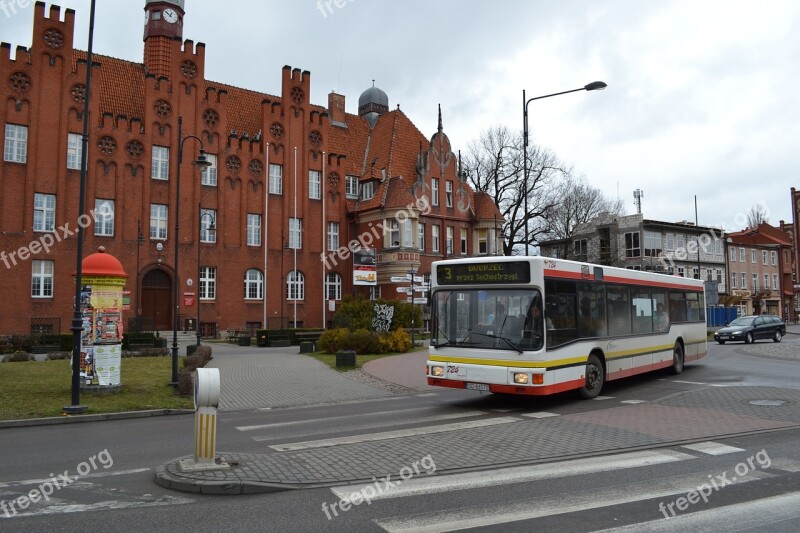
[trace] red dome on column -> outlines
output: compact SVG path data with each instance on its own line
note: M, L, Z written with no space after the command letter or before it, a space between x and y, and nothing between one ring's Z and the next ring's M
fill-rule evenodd
M100 246L97 252L84 258L82 262L82 276L98 276L121 277L125 278L129 277L125 271L120 261L115 257L107 253L104 247ZM76 275L75 271L72 275Z

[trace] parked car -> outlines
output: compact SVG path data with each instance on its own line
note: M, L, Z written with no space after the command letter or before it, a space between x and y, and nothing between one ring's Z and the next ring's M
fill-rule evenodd
M714 333L714 340L723 345L727 341L742 341L747 344L753 343L756 339L771 339L775 342L780 342L786 331L785 323L777 316L773 315L759 315L755 316L744 316L735 319L725 326Z

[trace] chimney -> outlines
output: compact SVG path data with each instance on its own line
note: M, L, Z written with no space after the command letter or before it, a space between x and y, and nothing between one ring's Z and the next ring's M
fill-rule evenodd
M332 92L328 96L328 112L331 120L334 124L341 125L345 125L345 96Z

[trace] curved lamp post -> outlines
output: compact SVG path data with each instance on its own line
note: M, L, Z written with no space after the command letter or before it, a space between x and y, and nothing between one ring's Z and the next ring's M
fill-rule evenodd
M202 224L205 217L209 217L210 221L206 229L208 232L212 233L216 231L215 224L215 218L213 214L208 212L203 213L199 205L200 218L199 216L200 223L199 227L197 259L198 270L197 279L197 306L196 329L197 346L201 346L200 314L200 281L201 277L200 252L203 228Z
M180 141L178 147L178 160L176 176L176 189L174 237L174 263L175 277L173 287L173 331L172 354L172 368L171 385L177 386L178 382L178 349L177 334L179 322L178 309L179 271L178 267L179 259L179 214L180 192L180 175L183 156L183 146L185 141L189 139L196 139L200 145L200 152L198 158L192 164L199 167L204 168L211 166L204 153L202 140L193 134L182 138L182 116L178 116L178 137Z
M601 90L607 88L607 83L600 81L595 81L580 88L527 99L525 91L523 88L523 172L524 194L524 211L525 233L525 255L529 255L528 220L528 179L527 156L528 134L528 115L527 106L532 101L551 97L581 91L588 91Z

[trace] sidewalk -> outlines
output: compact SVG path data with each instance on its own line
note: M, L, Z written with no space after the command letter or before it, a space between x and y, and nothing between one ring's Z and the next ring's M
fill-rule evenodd
M368 481L390 475L430 454L435 459L438 474L517 463L534 463L560 458L602 454L695 441L766 430L800 427L800 391L767 387L715 387L676 394L655 402L536 419L509 412L479 421L475 427L410 436L387 435L380 441L256 454L245 454L221 451L217 454L233 466L227 470L185 473L179 470L177 460L157 467L156 484L180 491L208 494L242 494L307 488ZM313 403L385 396L392 394L352 380L309 357L300 356L294 348L252 349L214 345L213 365L222 371L222 410ZM424 351L370 362L363 370L379 379L389 378L412 390L427 390L422 369L427 355Z

